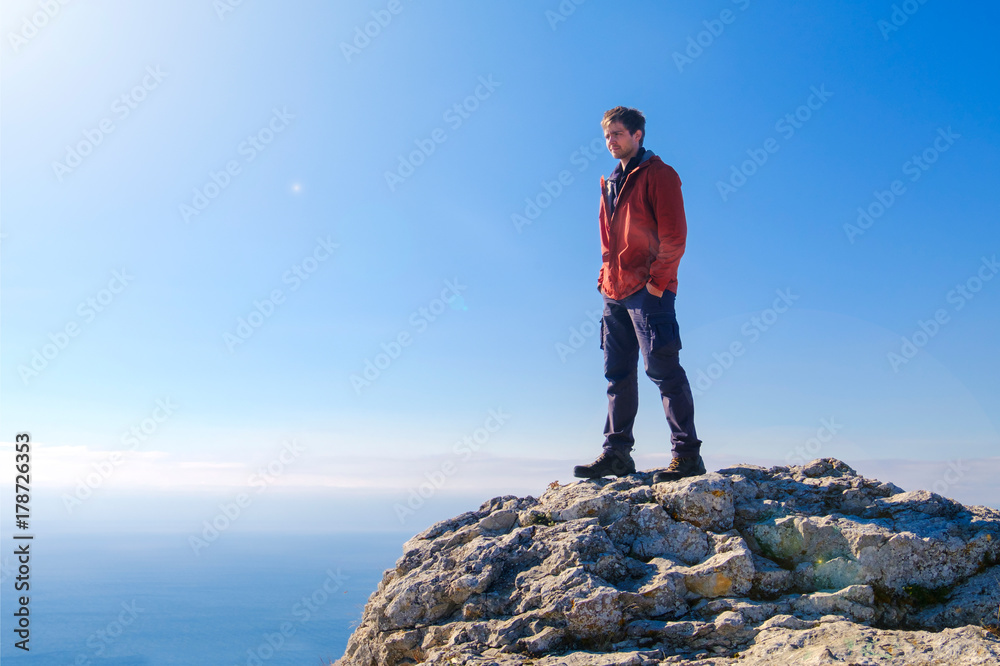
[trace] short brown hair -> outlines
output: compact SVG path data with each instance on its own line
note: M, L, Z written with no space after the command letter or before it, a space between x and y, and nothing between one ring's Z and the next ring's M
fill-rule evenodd
M618 106L605 112L601 124L604 129L607 129L610 124L614 122L621 122L629 133L634 134L637 130L642 132L639 142L641 146L645 137L645 118L641 111L637 109L622 106Z

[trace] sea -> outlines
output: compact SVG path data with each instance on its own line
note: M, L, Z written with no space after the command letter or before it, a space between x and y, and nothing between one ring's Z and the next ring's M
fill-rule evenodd
M319 666L331 663L343 655L349 637L361 618L364 606L386 569L393 567L410 533L347 533L320 535L269 533L226 533L195 552L187 534L38 535L31 542L28 605L29 652L16 647L21 594L14 589L19 571L12 538L5 534L0 543L0 660L4 666L157 666L178 664L224 666Z

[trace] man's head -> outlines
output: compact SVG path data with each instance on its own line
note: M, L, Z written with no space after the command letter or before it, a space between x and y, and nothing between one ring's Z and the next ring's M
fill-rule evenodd
M645 133L645 119L641 111L633 108L618 106L606 112L602 120L606 145L613 156L617 159L626 161L636 154L642 145Z

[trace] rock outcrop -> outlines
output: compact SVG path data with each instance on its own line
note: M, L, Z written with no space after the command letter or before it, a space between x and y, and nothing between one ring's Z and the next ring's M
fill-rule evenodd
M892 484L864 478L839 460L821 459L800 467L737 466L694 478L651 485L651 474L551 486L540 498L497 497L476 510L439 523L409 540L395 568L385 571L339 666L391 666L416 663L515 666L696 664L701 665L871 664L928 665L1000 664L997 618L1000 594L1000 510L966 506L926 491L905 492Z

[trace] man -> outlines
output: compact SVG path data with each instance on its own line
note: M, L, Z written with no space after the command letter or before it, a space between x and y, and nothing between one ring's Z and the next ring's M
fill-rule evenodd
M639 110L619 106L606 112L602 121L607 148L619 162L609 179L601 178L600 224L602 260L598 283L604 301L601 334L605 373L608 383L609 410L604 433L604 451L593 464L574 467L575 477L588 478L636 473L630 453L634 443L632 430L638 407L638 357L641 350L646 373L659 389L671 436L673 460L668 468L655 474L654 483L676 480L706 473L695 428L693 399L686 375L679 362L680 338L674 309L678 266L686 244L686 224L679 178L676 171L644 147L645 119Z

